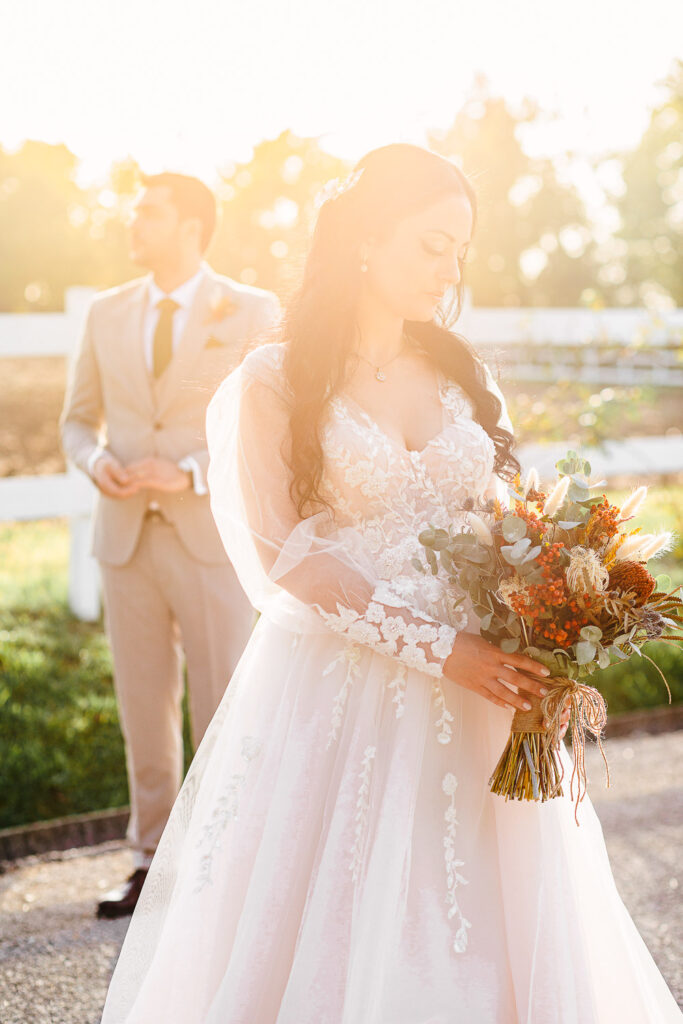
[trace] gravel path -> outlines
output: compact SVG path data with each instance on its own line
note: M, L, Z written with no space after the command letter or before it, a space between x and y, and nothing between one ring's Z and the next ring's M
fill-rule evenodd
M41 857L26 858L0 877L0 1024L98 1024L108 982L129 920L97 921L93 912L98 895L120 882L131 870L130 854L118 842L97 847ZM679 890L681 882L676 854L683 846L683 791L678 782L676 767L683 754L683 731L657 736L644 736L610 740L606 745L612 777L612 788L606 791L601 759L593 747L588 753L591 797L601 819L619 891L670 987L683 1008L683 964L676 952L683 949L683 911Z

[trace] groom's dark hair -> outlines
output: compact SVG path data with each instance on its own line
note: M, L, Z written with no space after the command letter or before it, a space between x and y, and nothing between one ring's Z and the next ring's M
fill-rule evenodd
M199 178L172 172L164 172L152 175L141 174L141 182L146 187L165 187L169 189L172 203L176 208L181 219L196 217L201 221L201 241L202 251L206 250L211 240L216 224L216 200L210 189Z

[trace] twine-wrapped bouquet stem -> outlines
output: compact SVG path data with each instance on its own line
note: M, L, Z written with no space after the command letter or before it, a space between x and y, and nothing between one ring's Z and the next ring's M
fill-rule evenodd
M563 795L562 785L564 772L559 749L562 712L569 703L574 765L570 785L570 793L575 802L575 818L586 790L585 751L585 732L590 732L596 739L605 764L609 787L609 770L602 743L602 735L607 715L604 699L594 687L564 676L554 676L545 681L550 690L543 699L530 695L528 699L532 706L528 711L517 710L514 715L507 745L490 779L490 787L493 792L509 799L545 801ZM576 777L577 792L574 798L574 781Z

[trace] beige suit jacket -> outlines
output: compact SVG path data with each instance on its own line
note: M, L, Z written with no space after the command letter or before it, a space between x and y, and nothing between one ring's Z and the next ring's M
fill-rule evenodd
M90 307L81 341L71 368L61 422L62 440L66 456L86 473L89 457L100 442L125 465L140 458L157 455L177 462L192 455L206 477L208 462L205 433L206 406L221 381L238 363L246 343L260 335L266 336L280 317L279 302L274 294L216 274L207 267L198 287L184 331L168 367L158 382L151 378L144 360L143 325L150 275L97 295ZM165 517L174 523L181 541L192 556L206 564L219 564L228 561L211 515L208 496L189 490L175 494L142 491L128 499L114 499L98 494L93 533L93 554L103 563L123 566L134 552L149 501L157 501Z

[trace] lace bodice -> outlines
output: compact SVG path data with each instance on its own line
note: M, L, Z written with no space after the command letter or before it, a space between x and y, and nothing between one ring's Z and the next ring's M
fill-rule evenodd
M212 508L227 550L253 603L262 610L279 602L292 610L292 598L350 642L363 644L433 676L440 676L458 632L469 627L471 608L468 597L440 578L421 573L412 561L423 553L417 535L430 523L444 527L453 524L470 530L463 504L465 498L504 497L505 485L493 472L495 448L488 434L472 417L472 402L460 386L440 376L439 385L443 428L419 451L411 451L395 441L350 397L339 393L329 401L322 431L324 464L321 490L335 514L324 512L300 521L289 494L290 477L286 456L289 417L282 375L283 346L269 345L253 351L223 384L210 404L207 425L211 461L209 474ZM266 578L265 593L254 585L259 563ZM256 557L244 558L250 548Z

